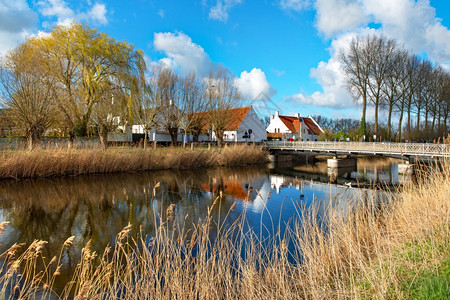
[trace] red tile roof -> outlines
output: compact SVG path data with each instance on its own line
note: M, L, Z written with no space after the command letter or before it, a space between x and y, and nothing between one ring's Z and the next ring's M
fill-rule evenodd
M300 127L300 123L296 117L284 116L279 116L279 117L289 130L293 133L297 133Z
M321 130L316 124L313 120L313 119L308 117L304 117L303 120L303 121L308 128L310 132L316 135L320 135L322 132Z
M249 107L232 108L228 109L222 111L224 116L225 117L229 117L230 119L225 129L225 131L236 131L244 119L251 108L251 106L247 106ZM203 117L208 118L209 111L205 112L201 112L197 113L200 117ZM203 130L208 130L209 126L209 122L207 122L202 129Z
M244 119L248 112L251 108L251 106L247 106L249 107L234 108L230 109L227 110L227 114L231 115L230 121L226 129L224 130L231 131L236 131Z
M301 117L300 120L296 117L288 116L279 116L280 119L293 134L295 134L299 132L301 124L301 122L303 122L307 129L309 134L313 134L318 135L322 132L321 130L316 124L311 117Z

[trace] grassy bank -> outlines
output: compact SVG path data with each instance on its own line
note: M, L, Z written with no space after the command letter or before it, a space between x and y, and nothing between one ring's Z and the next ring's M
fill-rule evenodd
M446 164L443 172L433 171L423 174L418 184L405 186L386 203L376 203L366 198L356 201L352 210L343 213L338 203L348 201L345 194L331 200L325 215L326 228L317 222L316 209L299 206L302 221L294 223L288 231L275 233L271 239L262 240L252 232L244 230L245 218L244 214L230 227L223 227L210 217L194 226L193 230L179 229L172 217L176 206L171 206L160 216L154 216L159 228L155 236L146 239L144 231L137 235L131 235L131 227L126 227L117 236L115 245L101 253L93 253L88 243L80 254L81 258L72 279L59 294L62 299L73 293L80 299L134 299L138 298L165 299L332 299L340 298L381 299L428 298L433 295L439 299L448 299L450 224L450 165ZM64 263L64 254L71 246L73 238L68 238L62 247L59 257L43 258L42 251L45 241L34 241L21 256L17 255L20 245L16 245L2 255L3 261L0 280L1 296L11 290L17 298L48 297L55 292L52 287ZM213 226L219 228L218 239L210 240L210 230ZM217 198L209 211L220 208L221 199ZM39 264L44 271L36 271Z
M268 163L267 153L259 147L237 145L221 149L203 150L190 150L178 148L161 148L153 150L144 150L137 148L112 148L107 151L92 149L54 149L38 150L30 152L26 151L10 151L0 153L0 179L15 178L13 179L40 177L69 176L100 173L135 172L153 170L180 169L188 169L221 166L241 166Z

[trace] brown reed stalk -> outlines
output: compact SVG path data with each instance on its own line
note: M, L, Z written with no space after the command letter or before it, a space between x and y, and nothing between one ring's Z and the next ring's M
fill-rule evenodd
M208 151L202 150L188 150L180 148L171 148L151 150L144 150L136 148L118 148L105 151L93 149L43 149L30 152L26 151L0 152L0 179L14 179L43 177L70 176L88 174L130 172L137 172L153 170L180 169L190 169L223 166L254 165L268 163L267 153L262 148L243 145L236 146Z

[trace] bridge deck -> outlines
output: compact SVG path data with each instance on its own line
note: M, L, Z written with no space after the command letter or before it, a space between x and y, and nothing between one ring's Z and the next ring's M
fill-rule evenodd
M296 151L310 152L331 153L342 154L340 153L350 154L379 155L403 157L404 156L409 157L413 156L418 157L430 158L445 157L450 158L450 145L442 144L403 143L376 143L348 142L300 142L279 141L275 142L265 142L264 145L266 149L273 150Z

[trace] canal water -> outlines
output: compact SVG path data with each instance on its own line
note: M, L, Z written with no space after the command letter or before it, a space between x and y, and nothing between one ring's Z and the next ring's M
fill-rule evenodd
M266 236L276 231L279 224L282 231L288 219L299 216L299 207L308 207L315 202L320 212L338 194L340 204L344 213L355 198L379 196L380 192L362 188L355 188L352 183L366 183L381 182L387 185L399 183L402 179L396 173L398 161L386 159L368 159L360 158L354 170L334 171L338 179L330 184L330 173L324 161L314 162L310 160L298 164L292 163L277 166L273 169L266 167L249 167L233 169L196 170L179 172L169 171L129 174L102 175L16 181L0 181L0 222L9 221L9 225L0 237L0 254L16 242L29 244L36 239L48 241L43 255L48 258L58 254L61 246L68 237L75 236L74 244L64 256L62 274L68 276L79 260L81 248L90 240L93 249L101 253L105 246L114 244L115 235L130 223L137 232L141 226L144 233L152 235L158 226L160 218L164 219L168 207L174 205L174 218L179 225L188 228L207 216L209 208L217 197L222 196L212 212L213 220L219 220L223 224L231 224L244 212L249 227L257 234Z

